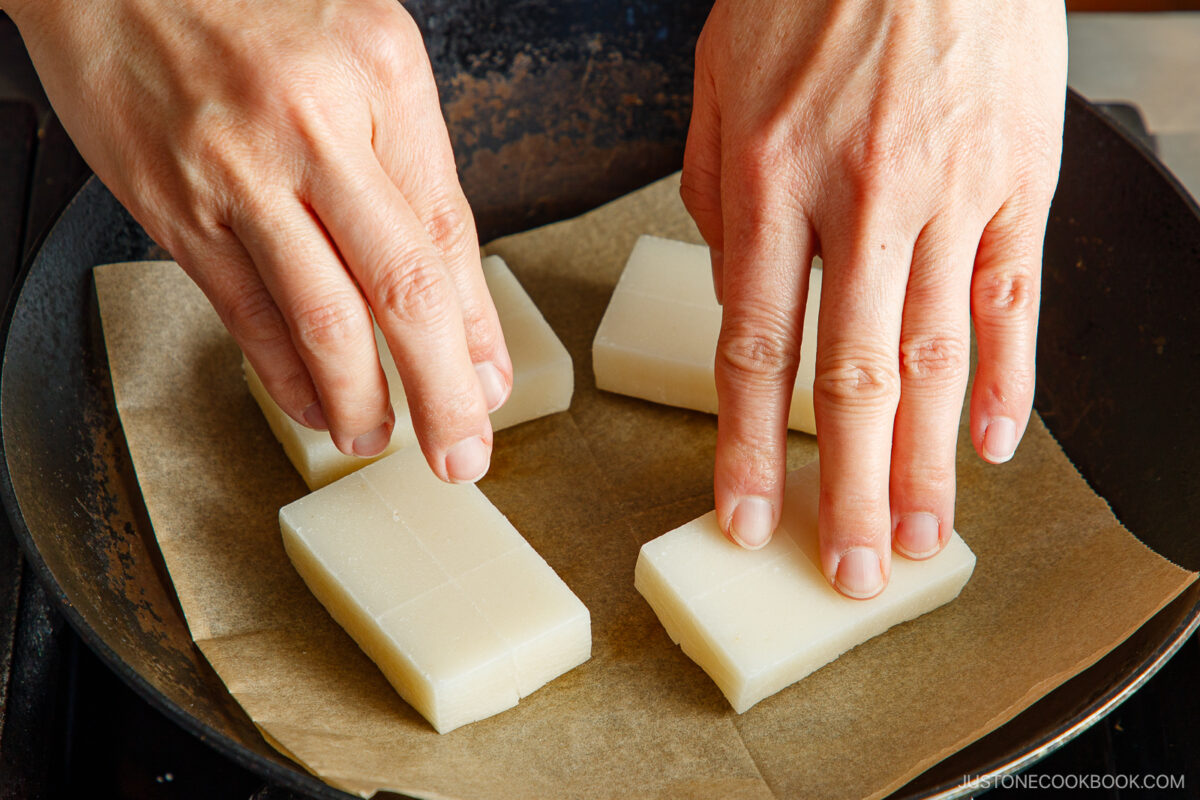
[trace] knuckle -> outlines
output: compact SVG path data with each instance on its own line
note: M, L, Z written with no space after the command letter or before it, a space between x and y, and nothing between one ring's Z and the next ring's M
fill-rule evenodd
M962 338L933 334L908 336L901 338L899 367L902 383L912 382L922 384L955 382L965 375L969 367L969 346Z
M434 243L444 252L449 252L466 246L477 247L473 218L470 211L458 203L446 201L435 204L434 209L426 218L424 226Z
M765 488L779 484L782 476L779 469L782 452L786 447L786 439L775 432L777 425L765 419L753 419L749 425L741 425L736 430L736 435L724 439L716 449L715 468L729 485L751 485Z
M749 143L741 143L722 165L721 184L733 187L733 191L714 200L720 203L720 211L727 222L732 222L738 231L752 237L789 236L792 229L805 223L808 213L803 203L812 190L811 176L797 166L794 155L795 147L787 143L778 132L770 131L749 138Z
M502 338L498 325L493 323L491 319L479 312L464 314L464 326L469 347L473 355L485 357L499 349Z
M192 156L191 160L198 164L208 165L227 172L232 165L231 155L236 151L236 137L222 120L213 120L210 114L201 114L193 118L186 119L181 123L179 133L176 140L176 146L180 152Z
M1039 289L1037 280L1025 270L1005 270L981 276L975 287L975 312L988 318L997 319L1022 318L1035 309L1038 301Z
M310 353L337 351L354 342L361 336L365 336L361 316L351 304L339 299L328 299L299 309L294 315L293 328L297 345Z
M446 316L451 306L450 288L443 272L438 265L416 253L397 260L390 268L384 270L375 289L375 308L385 310L400 322L406 324L427 325Z
M880 161L872 155L852 158L851 163L846 166L847 184L852 196L859 205L866 204L879 198L888 191L889 173L882 165Z
M716 354L718 368L743 380L753 383L775 383L789 380L795 374L797 355L787 344L787 334L780 324L760 324L756 325L742 324L723 330L719 339Z
M419 63L416 58L417 53L424 54L424 48L421 44L421 34L414 20L398 6L393 7L385 5L376 11L363 16L353 38L357 46L361 47L366 58L385 75L406 75Z
M193 129L183 131L174 144L175 170L180 179L177 184L183 191L183 207L188 208L215 205L236 205L239 199L253 197L255 183L248 179L246 144L222 120L201 120L183 123L183 127Z
M857 487L843 486L830 487L822 486L819 493L819 501L822 507L829 509L829 529L822 527L820 532L823 539L827 537L838 551L857 545L873 546L877 542L885 542L890 528L889 511L885 497Z
M281 220L286 219L285 194L281 192L263 191L263 181L239 165L230 165L223 173L222 183L225 193L220 199L220 213L235 232L252 230L263 220L269 220L281 226Z
M892 473L892 483L894 488L898 488L906 494L935 500L953 496L956 479L953 452L948 452L945 462L936 462L924 459L919 459L905 464L902 469L894 469Z
M277 399L281 408L295 414L301 413L308 405L316 399L311 378L303 368L290 370L285 374L272 377L268 389L272 396ZM259 375L266 383L266 379Z
M286 141L288 148L294 148L303 158L323 167L337 162L345 146L344 138L339 131L343 126L350 106L335 101L308 76L289 75L281 78L272 90L273 102L260 125L260 143L267 144L276 140ZM292 171L295 165L286 158L281 158L285 152L273 153L262 148L252 156L255 160L273 159L281 168ZM252 173L257 180L260 169Z
M310 402L314 397L311 378L307 371L301 368L290 371L286 374L277 378L277 383L282 396Z
M788 164L792 147L782 139L780 132L769 129L751 135L729 154L727 167L724 163L722 169L732 177L734 185L746 187L770 187L778 183L780 174L785 170L789 170Z
M838 408L853 409L873 409L885 406L894 407L898 401L900 393L900 381L896 365L880 357L860 356L819 360L814 380L814 397L825 404Z
M287 336L287 331L282 315L273 299L264 286L250 291L234 294L224 306L221 315L227 327L247 345L270 345L278 342Z
M987 392L987 397L992 405L1002 408L1010 409L1014 407L1027 408L1031 405L1036 386L1036 373L1034 369L1026 369L1009 367L1001 374L998 380L989 385Z
M841 168L854 196L859 199L877 197L888 190L892 179L897 173L897 165L903 155L902 137L888 125L870 130L869 134L853 139L841 155Z
M475 428L478 421L486 418L487 413L479 397L478 386L464 383L429 396L409 396L409 403L416 416L449 433ZM457 438L452 436L450 442Z
M334 131L335 126L329 116L330 105L328 97L323 97L309 85L290 82L281 87L281 92L286 97L285 108L289 122L299 135L301 141L307 145L309 152L315 154L319 149L320 144L336 138Z
M479 401L479 390L473 386L463 386L459 390L448 395L444 400L443 407L448 415L449 419L464 422L469 422L486 415L486 410Z

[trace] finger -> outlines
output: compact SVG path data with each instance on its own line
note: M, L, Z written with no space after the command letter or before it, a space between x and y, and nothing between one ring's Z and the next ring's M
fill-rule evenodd
M432 98L432 113L423 114L417 129L426 131L421 147L406 146L404 141L383 134L376 137L375 150L386 172L408 202L445 263L458 295L469 353L490 411L496 410L507 400L512 388L513 372L498 315L483 275L474 217L459 184L452 150L434 94Z
M484 278L473 218L465 197L458 188L456 176L445 176L447 197L437 192L416 195L413 208L444 259L458 296L469 355L477 375L489 412L497 410L508 399L513 383L513 369L496 309Z
M791 207L761 192L738 193L737 205L727 216L725 301L715 361L715 374L719 408L714 484L716 511L722 530L735 542L753 550L767 544L780 518L785 471L787 419L796 375L812 251L812 236L808 223Z
M248 253L232 232L227 231L215 241L204 242L203 259L194 257L190 251L175 254L181 266L204 292L269 393L282 410L298 422L313 429L324 430L328 427L316 390L308 370L295 347L288 327L275 301L260 277Z
M321 169L313 187L313 203L366 296L385 337L404 385L415 432L433 472L445 481L474 482L487 472L493 439L484 395L469 352L456 288L441 255L404 197L368 148L339 170Z
M971 306L976 332L978 361L971 399L971 436L976 450L987 462L1004 463L1012 457L1028 422L1034 396L1037 323L1040 294L1041 264L1047 209L1017 196L1004 205L987 226L980 241L971 288Z
M381 453L390 440L394 420L386 383L375 348L371 319L364 300L314 215L292 194L286 200L233 215L232 229L253 259L263 281L287 321L293 343L313 381L333 442L343 453L367 457Z
M925 559L935 554L945 545L953 528L956 442L969 368L969 307L971 268L979 236L962 235L970 226L943 215L925 227L915 245L904 302L899 353L901 392L894 425L890 478L892 549L911 559Z
M824 262L814 389L814 407L821 466L819 523L822 569L835 588L851 598L866 599L882 591L890 574L890 544L891 522L889 491L893 429L900 392L897 357L905 289L914 241L890 232L896 227L887 220L864 209L852 228L832 237L822 233Z
M709 250L712 278L715 296L719 305L723 305L724 299L724 294L723 290L724 282L724 256L723 251L711 249Z
M720 114L710 73L698 65L696 71L693 108L686 141L680 188L681 199L710 249L714 290L719 304L723 302L723 262L724 236L721 200L721 149Z

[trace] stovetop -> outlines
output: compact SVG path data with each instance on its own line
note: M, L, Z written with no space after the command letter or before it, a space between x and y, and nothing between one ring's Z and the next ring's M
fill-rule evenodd
M23 562L5 516L0 516L0 798L76 797L163 798L292 798L291 792L271 786L172 723L119 680L74 634ZM50 222L89 172L46 106L11 23L0 14L0 297L7 298L19 269ZM1153 679L1107 718L1032 768L1050 786L1077 776L1183 775L1185 789L1168 793L1173 797L1200 797L1200 734L1195 723L1200 716L1200 641L1195 636ZM1121 798L1149 795L1114 787L1089 796ZM988 793L989 799L1018 796L1021 790L1000 788Z

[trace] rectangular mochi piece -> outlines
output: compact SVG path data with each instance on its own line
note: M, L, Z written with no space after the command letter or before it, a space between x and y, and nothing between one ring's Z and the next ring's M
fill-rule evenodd
M497 430L567 409L573 393L574 377L571 357L534 303L500 257L490 256L483 259L483 273L495 305L513 365L513 389L506 403L491 414L492 428ZM243 368L249 389L261 408L273 433L310 489L319 488L360 468L372 460L345 455L338 450L326 432L306 428L284 413L269 395L260 379L245 358ZM402 383L382 333L376 325L375 337L396 418L391 440L379 458L417 443Z
M637 240L608 305L593 342L593 366L598 388L660 403L712 413L717 412L714 364L722 311L714 295L708 247L644 235ZM816 350L817 322L822 274L818 267L811 271L798 370L789 415L789 428L815 434L812 392Z
M279 517L284 546L296 569L317 598L371 658L403 698L442 733L503 711L546 683L589 659L591 651L590 615L586 607L476 486L444 484L431 473L419 448L408 448L371 464L282 508Z
M829 585L819 569L817 530L818 466L815 462L788 475L781 524L766 548L748 552L723 537L713 511L643 545L635 569L635 586L651 606L672 640L712 678L739 714L833 660L846 651L896 625L930 611L957 597L972 573L976 558L956 532L942 552L925 562L893 557L889 584L880 595L867 601L844 598Z

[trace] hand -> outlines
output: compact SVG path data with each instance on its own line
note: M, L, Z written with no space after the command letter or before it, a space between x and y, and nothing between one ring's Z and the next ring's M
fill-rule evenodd
M751 548L765 544L779 519L783 487L787 412L797 361L810 262L815 253L824 261L814 397L821 463L820 532L822 569L835 588L853 598L871 598L887 585L892 547L909 558L929 558L944 546L953 528L956 436L969 369L970 318L977 329L978 365L971 401L971 436L978 454L994 464L1010 459L1024 431L1032 404L1042 241L1060 160L1066 73L1065 13L1061 2L987 2L983 0L820 0L789 2L718 0L698 43L694 107L685 158L681 196L713 251L713 280L725 310L715 366L720 410L714 485L718 520L731 539Z
M299 422L329 432L340 451L372 456L384 449L395 423L372 332L371 312L385 335L406 389L416 432L432 470L444 480L473 481L487 471L493 438L487 413L507 399L513 370L482 274L473 218L458 183L453 156L419 30L394 0L261 0L242 2L130 0L36 0L26 3L8 3L56 111L92 168L155 240L166 248L203 290L281 408Z

